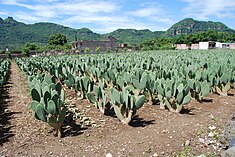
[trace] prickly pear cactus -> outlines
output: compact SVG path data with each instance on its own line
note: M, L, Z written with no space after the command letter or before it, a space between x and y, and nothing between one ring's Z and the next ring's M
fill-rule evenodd
M83 99L87 98L87 93L89 93L93 91L94 83L94 81L93 80L89 80L91 79L87 76L83 76L80 78L76 78L75 81L75 91L79 94L77 95L81 98L79 99Z
M135 97L135 96L131 94L128 87L124 88L123 88L122 92L118 92L115 88L111 88L110 91L110 95L111 103L114 109L116 115L120 120L123 124L129 124L129 123L134 115L135 115L138 109L142 107L145 101L145 96L143 95Z
M189 86L185 85L182 83L176 81L170 80L159 80L158 84L157 82L156 85L156 89L158 93L157 97L160 102L160 108L163 109L168 108L170 112L175 112L179 113L183 108L183 105L187 104L190 102L191 98L189 90L190 89ZM164 81L164 85L163 83Z
M93 88L95 89L91 92L88 92L87 95L88 100L92 103L95 104L96 108L99 109L102 114L106 113L105 112L105 110L107 103L106 94L103 88L104 88L104 86L102 82L99 82L99 84L97 87L95 84Z
M211 86L210 83L205 80L206 81L201 82L191 79L187 79L187 84L190 88L191 93L192 97L196 99L196 100L200 102L209 94L211 90Z
M51 78L47 75L45 75L44 79L40 84L36 84L31 90L31 95L33 100L31 103L31 109L33 110L35 118L42 121L47 123L53 127L54 127L55 131L56 131L55 135L61 137L61 127L65 119L66 111L66 107L64 106L65 98L65 94L60 83L59 82L55 84Z

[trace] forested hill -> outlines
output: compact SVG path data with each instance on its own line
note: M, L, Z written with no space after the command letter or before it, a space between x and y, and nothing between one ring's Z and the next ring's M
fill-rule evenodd
M186 35L194 33L203 32L205 32L209 30L215 30L219 32L222 32L235 33L235 30L232 29L228 27L224 24L220 22L216 22L208 21L209 22L201 21L197 21L191 18L187 18L180 21L178 22L168 29L165 34L167 36L174 36L183 34Z
M15 20L11 17L4 19L0 18L0 49L8 48L13 49L19 48L23 46L27 42L32 42L42 44L46 44L50 35L59 33L64 35L68 38L68 42L72 42L76 39L80 40L82 39L93 40L97 40L102 39L109 35L113 36L113 37L117 38L119 43L137 44L141 43L146 40L161 37L173 36L183 34L188 34L202 31L206 31L210 29L219 31L220 32L226 32L231 33L235 31L231 29L225 25L219 22L206 22L196 21L192 19L185 19L177 23L165 32L163 31L151 31L147 29L143 30L127 29L118 29L110 33L104 34L98 34L93 32L87 28L75 29L56 24L52 23L48 23L42 22L34 24L26 24Z
M116 38L116 40L117 38L119 43L138 44L146 40L147 40L162 36L165 32L163 31L157 31L153 32L147 29L142 30L130 29L118 29L110 33L105 34L108 35L110 35Z
M11 49L18 48L25 44L27 42L41 43L43 44L47 43L48 39L50 35L59 33L64 35L67 37L68 41L74 41L77 36L77 39L84 39L93 40L100 39L102 35L93 32L87 28L75 29L56 24L52 23L46 23L26 24L19 22L18 22L11 17L8 17L8 18L4 20L0 18L0 48L3 49L7 47Z

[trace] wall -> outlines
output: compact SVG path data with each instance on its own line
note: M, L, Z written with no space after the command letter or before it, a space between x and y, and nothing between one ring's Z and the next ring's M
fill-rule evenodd
M83 51L84 52L86 48L89 48L91 52L95 52L96 48L99 47L100 47L100 51L103 52L111 50L109 51L115 51L117 47L117 44L115 43L116 39L111 37L107 37L109 38L107 40L99 41L93 41L85 40L74 42L72 45L72 49L75 50L79 50L81 52Z
M226 43L216 42L216 48L218 48L229 49L231 44L232 43Z
M230 45L230 49L235 49L235 43L231 43Z
M199 44L191 44L191 48L192 50L199 49Z
M181 50L185 49L189 49L189 47L191 47L186 44L175 44L176 48L177 49Z
M209 47L209 43L207 42L199 42L199 49L204 50L208 49Z

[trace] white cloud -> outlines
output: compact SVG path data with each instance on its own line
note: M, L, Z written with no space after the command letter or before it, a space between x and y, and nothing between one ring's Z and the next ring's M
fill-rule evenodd
M75 1L71 0L63 2L59 2L58 0L47 0L43 2L38 2L38 0L34 0L38 3L34 4L30 4L23 0L1 0L0 3L1 4L16 6L21 7L27 9L24 14L22 11L20 14L16 13L17 12L12 13L13 15L19 19L27 20L29 16L33 17L32 19L44 20L47 19L61 18L65 16L65 15L76 16L80 15L84 22L88 17L87 21L89 21L89 18L92 23L95 19L90 15L94 14L95 15L99 15L105 13L110 13L114 12L119 9L117 5L111 1L104 0L100 1L91 0L85 1ZM52 4L47 4L51 2L55 2ZM28 12L30 12L30 15L28 15ZM70 17L71 21L73 20Z
M54 7L59 11L66 11L63 13L69 12L76 13L74 14L79 14L78 10L79 11L82 12L86 11L84 12L98 13L102 12L109 13L118 10L118 6L117 6L111 2L101 1L97 1L89 0L91 1L79 2L75 3L71 2L57 3Z
M71 23L75 22L73 21L78 21L82 23L105 23L103 22L113 23L117 22L120 23L124 22L128 22L131 20L126 16L111 14L102 14L90 13L86 13L82 12L84 13L80 13L77 15L72 16L66 19L64 22Z
M34 0L35 2L42 3L47 3L58 2L60 0Z
M0 15L8 16L9 14L9 13L4 11L0 11Z
M17 4L17 0L0 0L1 5L2 4L13 5Z
M2 16L4 12L5 13L13 17L22 22L29 23L40 22L44 22L48 21L57 23L73 27L78 24L82 27L87 25L91 25L93 31L106 32L114 31L115 29L122 28L146 29L157 30L165 30L163 25L157 26L156 22L166 23L170 23L172 22L171 18L167 16L166 12L162 8L160 4L156 3L146 3L139 4L139 9L132 11L125 10L123 5L127 5L125 1L123 3L119 1L113 0L85 0L69 0L65 1L55 0L44 0L46 1L34 0L31 1L27 0L0 0L0 4L5 4L5 5L21 7L21 11L10 12L6 11L2 11Z
M16 19L21 22L33 24L32 23L43 21L46 22L44 21L49 21L49 19L45 18L44 19L40 17L38 17L34 15L29 14L25 12L19 11L15 12L0 12L0 15L7 16L11 16L15 19Z
M133 23L121 23L109 25L105 25L101 28L97 28L92 30L94 31L98 31L96 32L104 33L111 32L118 29L135 29L139 30L148 29L153 30L164 31L167 29L164 27L162 27L154 25L150 23L142 23L137 22Z
M145 7L147 8L143 8L130 12L130 16L131 15L139 17L148 17L153 16L157 14L159 14L159 12L162 12L162 9L158 7Z
M29 13L21 12L16 12L14 16L14 18L16 18L20 20L21 21L28 23L39 22L37 21L41 20L41 18L33 15L27 14ZM44 20L45 22L45 19Z
M167 30L163 27L160 27L154 24L146 22L140 22L130 17L121 15L113 15L113 14L108 16L107 14L106 16L102 15L91 14L87 15L75 16L69 18L64 21L63 22L64 25L71 25L74 21L78 21L81 23L92 23L98 27L91 30L96 31L101 33L105 33L113 31L120 28L121 29L133 28L136 29L140 30L141 29L160 30Z
M214 16L218 18L223 18L227 17L230 18L234 18L233 12L235 11L235 1L233 0L206 0L208 1L200 0L180 0L189 4L181 11L187 15L184 16L199 18L197 19L205 20L209 19L209 16Z
M23 3L26 1L20 0L1 0L0 2L1 4L18 6L21 7L25 8L29 10L42 13L40 16L45 16L48 14L43 14L43 12L47 12L49 13L49 17L51 17L52 13L59 15L68 14L78 14L81 12L101 13L103 12L105 13L109 13L118 10L118 6L114 3L110 1L100 1L90 0L83 2L85 1L73 1L59 2L56 0L47 0L45 3L45 1L42 3L31 4ZM52 4L47 4L50 2L55 2Z
M171 24L173 23L173 21L172 19L164 9L164 7L160 4L155 2L153 3L145 2L141 4L139 9L128 12L127 14L132 16L135 17L141 18L145 20L147 20L153 22L159 22Z

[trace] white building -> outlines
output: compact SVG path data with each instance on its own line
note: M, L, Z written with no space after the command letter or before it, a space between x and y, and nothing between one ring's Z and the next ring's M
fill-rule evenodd
M199 42L199 49L204 50L211 49L216 47L216 43L213 41L210 41L206 42Z
M216 48L229 49L230 49L230 43L226 43L216 42Z

